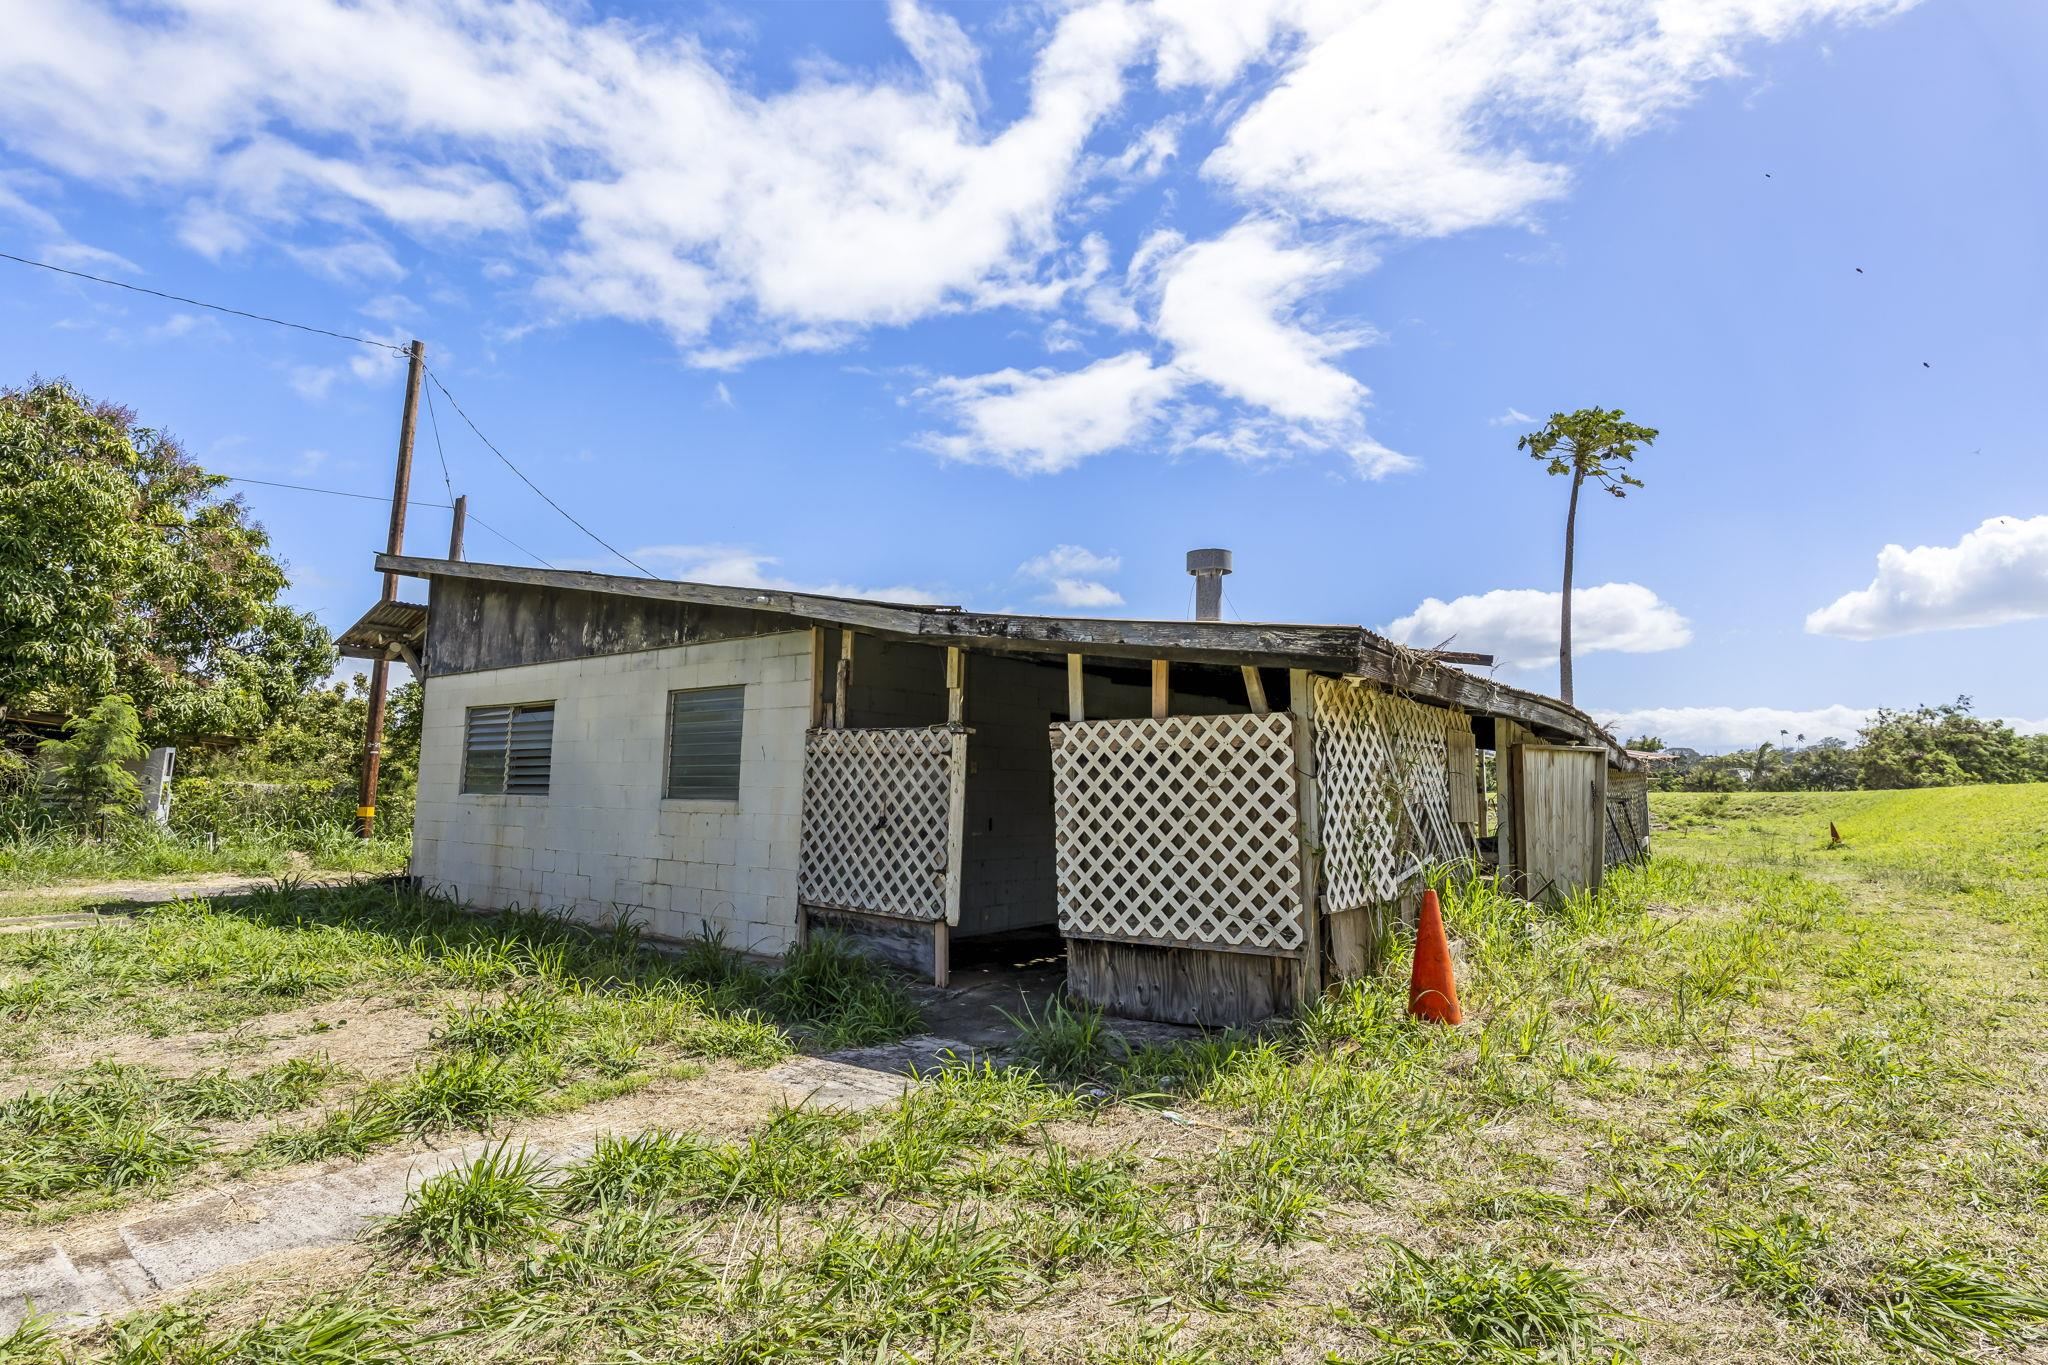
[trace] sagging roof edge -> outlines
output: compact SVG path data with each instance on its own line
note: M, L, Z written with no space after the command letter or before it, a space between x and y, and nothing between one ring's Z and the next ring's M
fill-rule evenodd
M421 579L450 578L619 595L765 612L907 640L1034 653L1085 653L1134 658L1176 658L1209 663L1293 668L1360 677L1420 699L1450 705L1473 714L1510 719L1550 738L1604 748L1611 766L1636 772L1642 765L1585 713L1555 698L1476 676L1354 625L1137 620L970 612L957 607L882 602L768 588L753 588L379 553L377 570ZM374 624L375 608L341 638L374 649L376 640L350 638ZM417 634L406 643L418 649Z

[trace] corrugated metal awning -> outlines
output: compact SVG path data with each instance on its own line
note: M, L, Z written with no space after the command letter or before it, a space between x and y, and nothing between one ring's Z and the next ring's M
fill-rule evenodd
M401 648L416 657L423 644L428 618L428 608L423 605L398 601L379 601L335 641L342 657L377 659L389 657L394 648Z

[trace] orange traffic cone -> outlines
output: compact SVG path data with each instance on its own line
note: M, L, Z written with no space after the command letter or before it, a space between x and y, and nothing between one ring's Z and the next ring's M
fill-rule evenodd
M1462 1023L1462 1013L1455 989L1448 941L1436 891L1425 890L1421 903L1410 985L1409 1014L1416 1018L1452 1025Z

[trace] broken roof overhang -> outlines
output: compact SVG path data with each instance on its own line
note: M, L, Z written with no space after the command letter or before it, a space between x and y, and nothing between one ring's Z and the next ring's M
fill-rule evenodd
M1516 721L1547 739L1602 747L1616 767L1635 770L1641 765L1587 715L1561 701L1460 671L1432 652L1411 650L1359 626L1064 617L970 612L956 606L897 603L787 591L418 557L378 554L377 570L420 579L454 578L673 601L785 615L807 623L835 626L896 639L1014 653L1053 655L1069 653L1240 666L1292 668L1364 678L1417 698ZM405 638L415 652L425 628L425 608L383 602L342 637L348 643L383 611L396 606L419 613L419 633ZM375 627L363 639L374 644Z
M336 645L341 656L376 660L409 653L416 659L423 644L428 618L427 606L397 601L380 601L337 638Z

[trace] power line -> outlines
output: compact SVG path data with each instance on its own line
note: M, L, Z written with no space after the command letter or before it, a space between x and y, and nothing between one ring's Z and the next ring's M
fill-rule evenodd
M438 421L430 387L426 392L430 421L440 465L443 473L445 486L452 506L457 496L453 493L452 481L438 429Z
M431 368L427 367L426 372L435 387L440 389L455 411L483 444L539 497L592 540L621 560L651 579L658 576L587 527L547 494L497 447L477 426Z
M182 296L96 275L0 251L0 258L48 271L233 316L382 349L409 356L410 348L385 342ZM481 442L540 498L593 541L649 578L659 577L594 532L552 498L488 439L434 372L429 368L426 373ZM430 418L449 496L453 500L452 482L438 433L438 420L429 391ZM548 562L480 522L479 526L547 567ZM309 491L334 493L340 490L311 489L296 485L277 484ZM262 480L241 480L258 484ZM370 496L344 493L352 497Z
M291 483L238 476L220 476L231 482L251 484L388 504L389 499L384 496ZM554 567L551 563L493 527L472 512L467 520L542 566L550 568ZM450 510L450 504L408 500L408 506Z
M543 567L550 568L554 567L551 563L495 529L471 512L467 516L467 521L476 525L538 563Z
M0 251L0 258L60 274L127 290L191 306L363 345L382 348L403 355L408 353L408 348L381 341L211 303L108 278Z
M389 503L389 497L320 487L240 476L224 476L218 476L229 482L242 483L384 503ZM434 508L447 510L451 504L409 500L407 506Z

